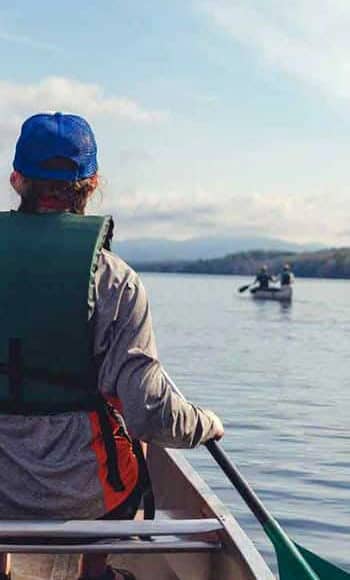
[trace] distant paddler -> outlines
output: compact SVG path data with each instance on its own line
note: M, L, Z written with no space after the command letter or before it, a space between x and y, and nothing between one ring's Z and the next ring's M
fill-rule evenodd
M250 287L252 292L263 290L270 290L273 288L269 287L269 282L275 282L276 278L269 273L267 265L263 265L259 270L256 275L255 280L250 284L242 286L238 289L240 293L245 292Z
M285 287L290 286L294 283L294 276L288 263L287 263L285 264L284 264L282 272L281 272L279 277L280 279L280 283L281 287Z
M274 276L269 273L267 265L263 265L258 272L255 279L254 284L258 284L256 290L268 290L269 288L269 283L271 282L275 282L276 280Z

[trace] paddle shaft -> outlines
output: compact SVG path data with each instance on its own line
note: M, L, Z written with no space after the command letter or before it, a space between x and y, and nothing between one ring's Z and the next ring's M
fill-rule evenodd
M244 292L255 284L255 282L254 282L252 283L251 283L247 285L242 286L239 288L238 289L239 293L243 293Z
M244 478L216 441L212 440L206 443L206 447L210 453L239 493L260 523L274 545L277 551L282 548L287 549L290 554L295 560L295 564L298 568L298 575L300 572L300 578L307 578L311 580L317 580L318 577L303 557L298 549L290 539L278 523L268 512L260 500Z
M305 580L318 580L319 578L302 556L300 552L284 531L279 524L267 511L260 500L220 446L216 441L210 440L205 444L209 452L239 493L260 523L275 547L277 558L281 549L287 550L288 555L292 557L293 563L296 567L297 571L295 578L299 578ZM180 397L184 398L181 392L163 368L164 377L166 377L173 391L177 393Z
M240 473L236 467L231 462L227 455L217 442L213 440L206 443L206 447L215 460L216 461L252 511L263 527L264 526L271 521L270 516L255 493L250 487L248 483Z

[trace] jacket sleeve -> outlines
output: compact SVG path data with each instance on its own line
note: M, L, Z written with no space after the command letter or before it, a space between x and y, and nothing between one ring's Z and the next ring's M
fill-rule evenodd
M122 403L124 419L130 434L134 437L163 446L182 448L195 447L213 437L216 431L216 418L215 414L195 406L183 399L173 391L162 371L158 358L149 305L145 290L139 278L134 273L134 278L115 283L115 292L110 285L105 299L101 295L102 313L106 308L110 315L112 304L114 314L108 330L104 332L105 351L100 369L99 381L101 390L105 396L117 396Z

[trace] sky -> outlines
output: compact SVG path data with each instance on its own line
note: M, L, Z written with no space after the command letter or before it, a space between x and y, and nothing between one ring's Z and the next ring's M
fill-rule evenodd
M15 143L23 120L33 113L58 110L84 115L94 128L99 147L99 165L103 185L88 210L93 213L112 213L116 220L118 236L123 239L145 237L179 239L201 236L238 236L265 235L301 243L315 242L336 246L350 245L350 163L350 1L344 0L179 0L110 0L49 3L45 0L1 0L0 9L0 182L2 193L0 209L16 208L17 200L8 183Z

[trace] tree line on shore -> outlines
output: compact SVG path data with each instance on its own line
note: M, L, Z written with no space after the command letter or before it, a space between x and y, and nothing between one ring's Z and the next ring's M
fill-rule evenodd
M271 273L275 274L279 273L285 263L289 263L295 275L299 277L330 278L350 278L350 248L338 248L311 252L296 253L277 251L269 251L259 250L229 254L223 257L211 259L201 259L193 261L176 261L145 263L134 263L133 266L140 271L178 273L216 274L229 275L255 275L262 265L266 265Z

